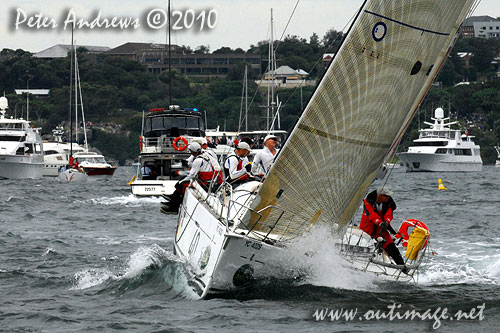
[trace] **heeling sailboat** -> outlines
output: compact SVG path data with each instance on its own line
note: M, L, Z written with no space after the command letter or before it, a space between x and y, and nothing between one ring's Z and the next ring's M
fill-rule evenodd
M202 298L209 292L238 288L251 278L263 276L284 264L274 266L281 250L292 240L305 234L311 225L320 223L331 226L336 232L351 220L381 165L393 155L397 144L451 49L461 24L473 4L474 0L442 1L417 0L409 1L372 0L364 3L340 48L277 158L268 176L263 183L251 182L244 184L233 191L227 186L215 194L206 193L195 181L187 190L179 215L175 246L176 251L190 266L191 282Z

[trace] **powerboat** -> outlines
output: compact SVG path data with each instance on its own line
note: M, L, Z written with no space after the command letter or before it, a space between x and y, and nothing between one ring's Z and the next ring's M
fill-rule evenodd
M0 97L0 179L36 179L42 177L44 154L42 140L40 135L38 129L31 127L29 122L21 118L20 119L6 118L5 114L8 107L8 101L6 97Z
M74 152L73 156L79 167L89 176L89 180L94 179L92 180L111 178L118 167L112 165L106 161L104 156L96 152L93 152L86 150L78 152Z
M458 122L444 123L450 119L444 117L444 112L442 108L437 108L435 111L434 123L424 122L431 127L419 130L419 138L413 141L413 146L409 147L407 152L398 153L397 155L400 159L407 172L478 172L482 170L482 160L480 154L480 146L475 144L473 140L474 136L469 135L467 130L463 135L460 130L450 128Z
M139 166L136 174L129 183L133 195L140 196L157 196L168 195L174 192L177 181L184 177L188 169L183 163L190 155L187 148L190 143L196 140L200 140L205 137L205 124L201 113L195 108L188 108L182 109L177 105L171 105L167 108L155 108L150 110L143 120L143 134L140 139L140 145Z

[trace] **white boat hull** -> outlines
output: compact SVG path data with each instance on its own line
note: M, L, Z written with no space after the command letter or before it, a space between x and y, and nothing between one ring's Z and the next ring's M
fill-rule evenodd
M6 155L0 155L0 179L37 179L42 178L43 172L43 157L40 155L28 156Z
M188 189L179 212L178 227L175 239L175 250L177 255L186 260L189 267L189 282L195 292L202 298L209 294L241 289L245 287L253 280L273 276L282 276L288 274L287 270L279 264L284 253L282 248L268 244L228 230L224 224L216 217L205 203L199 201Z
M62 183L79 183L86 182L88 178L87 174L86 174L75 169L67 169L67 170L60 172L58 176L58 181Z
M177 182L177 180L135 180L130 184L132 193L137 196L157 196L168 195L172 194L175 190L175 185Z
M43 166L43 176L46 177L58 177L60 168L67 165L67 161L66 163L58 163L52 162L54 163L49 163L45 162Z
M482 162L480 156L460 156L444 154L414 153L408 153L406 152L397 154L401 161L407 172L478 172L482 171Z

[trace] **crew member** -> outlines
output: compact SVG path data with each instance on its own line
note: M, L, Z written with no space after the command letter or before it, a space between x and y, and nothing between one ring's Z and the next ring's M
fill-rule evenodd
M247 156L250 152L250 146L245 142L239 142L239 143L234 151L230 153L225 161L224 166L226 176L226 180L234 187L249 180L250 174L251 166L248 161Z
M268 173L270 169L278 150L275 148L279 139L276 135L267 135L264 140L264 148L258 152L255 156L253 161L251 170L253 174L263 177Z
M392 198L393 193L386 187L380 187L370 193L369 193L364 201L364 207L360 225L361 229L375 239L383 243L382 247L387 254L393 259L396 264L400 265L404 265L404 261L390 234L396 235L396 231L392 227L390 223L393 218L393 212L396 208L396 204ZM402 271L407 274L406 266Z
M212 189L218 187L222 182L222 177L220 163L209 154L201 149L200 144L193 142L187 147L194 159L191 169L188 175L176 183L174 193L168 197L168 201L166 207L162 207L163 212L172 212L177 213L187 187L188 187L192 179L198 178L198 182L206 189L209 190L211 182L217 185L212 185Z

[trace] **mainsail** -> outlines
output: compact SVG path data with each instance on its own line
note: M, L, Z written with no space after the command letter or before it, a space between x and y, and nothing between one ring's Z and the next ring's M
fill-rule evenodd
M447 57L457 36L460 25L472 6L473 0L436 1L426 0L378 0L365 2L342 45L278 156L268 176L258 193L258 204L255 209L260 215L252 214L248 227L288 239L299 236L305 232L312 223L321 222L342 226L350 221L372 181L378 168L393 154L396 146L414 114Z

